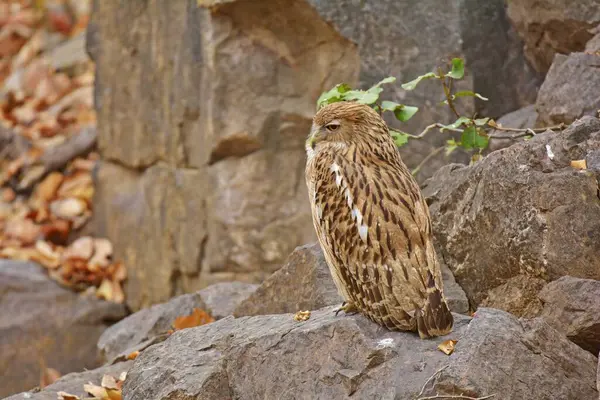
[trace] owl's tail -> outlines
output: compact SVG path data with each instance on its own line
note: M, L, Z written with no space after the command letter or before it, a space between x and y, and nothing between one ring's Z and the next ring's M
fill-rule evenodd
M432 273L428 270L427 283L427 297L425 305L421 310L417 310L415 314L419 336L423 339L436 336L442 336L451 332L453 327L453 317L442 294L441 290L437 288Z

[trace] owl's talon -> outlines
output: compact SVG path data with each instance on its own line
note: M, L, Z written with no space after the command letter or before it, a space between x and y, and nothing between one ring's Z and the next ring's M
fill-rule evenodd
M336 308L335 313L336 317L340 311L344 311L347 314L353 313L357 313L359 311L358 310L353 303L344 301L341 306L337 309Z

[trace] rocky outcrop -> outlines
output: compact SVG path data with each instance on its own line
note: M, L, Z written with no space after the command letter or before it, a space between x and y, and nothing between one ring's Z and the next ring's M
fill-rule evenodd
M128 305L135 309L166 300L175 295L192 292L212 283L229 280L260 281L278 268L293 248L314 238L304 179L304 144L319 94L341 81L356 83L360 61L355 45L337 33L307 2L287 0L249 1L187 1L167 2L156 0L121 4L96 0L88 37L88 48L97 64L95 102L98 114L99 148L104 160L98 172L94 211L97 230L114 242L117 258L123 258L130 274L126 289Z
M504 311L483 308L478 310L449 359L447 367L440 372L433 385L433 392L439 394L470 396L476 398L495 394L495 398L506 400L528 399L543 400L562 399L566 400L595 399L599 396L595 383L595 367L598 361L596 357L579 348L539 318L531 320L519 320Z
M98 348L105 362L111 362L117 359L126 359L128 355L136 351L141 351L153 344L162 341L168 336L168 332L173 328L173 322L179 317L191 315L196 308L206 312L214 318L219 319L232 314L234 309L249 295L256 289L256 285L233 282L212 285L196 293L183 295L174 298L165 303L155 305L149 308L143 309L127 317L104 331L98 342Z
M0 260L0 343L0 398L17 392L30 389L39 384L42 365L53 368L63 374L74 371L97 367L100 363L96 348L96 342L104 330L111 323L126 316L126 309L121 305L100 300L92 296L80 295L60 286L47 276L43 268L33 263Z
M535 101L537 91L542 78L530 68L524 58L521 41L507 19L504 0L489 0L484 2L473 0L442 2L434 0L423 0L417 3L385 0L379 1L347 1L309 0L327 21L331 21L341 34L357 43L361 57L361 86L366 87L388 76L395 76L400 82L407 82L422 74L435 70L453 57L460 56L465 57L468 72L464 81L460 82L460 90L473 90L490 98L485 102L470 98L462 98L460 103L467 114L475 110L486 116L498 117ZM441 91L438 82L424 81L416 91L408 92L398 89L386 95L392 100L422 107L410 121L401 125L401 130L417 134L433 121L448 123L457 118L445 107L436 107ZM409 167L414 167L434 149L445 144L449 133L430 132L425 140L411 141L401 149L402 157ZM417 175L419 182L431 176L438 168L451 161L468 163L469 156L457 150L449 157L442 152L422 167Z
M319 244L316 243L299 247L292 253L283 267L272 275L233 312L235 317L246 316L291 313L307 310L316 310L331 305L341 305L343 300L337 290ZM452 274L446 266L442 264L442 273L444 284L444 294L448 302L451 311L466 314L469 310L469 305L465 294L461 287L456 283Z
M537 125L541 126L554 125L561 123L569 124L584 115L597 116L600 109L600 98L598 94L600 90L600 55L581 53L573 53L568 56L557 54L544 82L540 88L536 104L536 110L538 114Z
M558 330L562 332L574 343L596 356L600 353L600 281L587 279L581 279L567 276L550 283L540 292L539 296L544 305L541 317Z
M185 398L208 399L250 398L277 399L295 399L300 392L303 397L314 399L373 398L384 399L414 399L427 396L459 394L481 396L494 394L503 400L530 399L591 399L599 396L595 386L597 358L573 344L541 320L521 321L507 313L491 309L480 309L471 322L469 317L456 315L455 330L449 336L430 340L421 340L415 333L391 332L358 315L333 316L334 306L314 312L306 322L296 322L291 314L286 314L224 319L209 325L177 332L165 341L144 351L130 370L123 389L124 398L135 400L161 400ZM459 340L453 353L449 357L437 349L438 344L448 339Z
M492 153L472 166L452 165L442 168L425 184L424 191L434 222L434 231L442 257L471 301L477 306L490 295L490 291L523 278L536 285L536 278L551 281L566 275L591 279L600 279L600 247L597 242L600 235L600 200L598 196L598 171L576 169L570 166L571 161L585 159L596 153L600 145L600 120L586 116L563 132L539 134L529 140ZM519 314L525 305L519 304L517 308L495 301L494 306Z
M53 400L62 399L62 396L57 396L57 392L65 392L69 394L77 396L81 399L89 398L91 396L84 391L84 385L91 383L99 386L105 373L117 379L123 372L127 372L133 364L133 360L110 365L106 365L95 369L71 373L63 376L57 381L41 390L32 390L27 392L16 394L5 399L6 400L23 400L27 399L36 400Z
M568 0L521 0L508 2L508 14L516 29L525 42L524 51L528 59L537 70L545 73L550 67L556 54L567 54L583 50L587 43L593 36L593 28L600 25L600 3L596 0L581 0L575 3Z

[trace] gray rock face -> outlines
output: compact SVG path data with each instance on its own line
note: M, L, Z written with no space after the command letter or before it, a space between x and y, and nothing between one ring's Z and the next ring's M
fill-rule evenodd
M334 317L333 306L313 313L307 322L296 322L291 314L286 314L224 319L205 326L178 331L167 340L144 351L129 372L123 390L124 397L131 400L177 399L185 393L186 398L205 399L253 398L272 399L342 399L351 395L356 398L407 399L415 396L426 379L447 360L447 356L435 348L446 338L423 341L416 334L391 332L371 322L359 315ZM448 337L461 338L469 318L456 315L456 330Z
M123 390L124 397L131 400L162 400L186 398L203 399L255 398L268 399L344 399L349 398L416 399L423 388L423 396L460 394L478 396L493 394L504 400L531 399L593 399L599 395L595 387L597 358L568 341L564 336L539 319L524 322L500 310L481 308L469 324L470 317L456 315L456 328L449 336L432 340L420 340L416 334L388 331L358 315L334 317L332 306L312 313L309 321L295 322L290 314L286 314L224 319L209 325L177 332L167 340L144 351L129 372ZM458 340L454 353L448 357L437 349L437 345L447 339Z
M121 305L107 302L91 297L83 296L61 287L48 277L41 266L31 263L0 260L0 343L0 398L37 386L40 378L40 359L44 360L45 364L63 374L88 368L94 368L99 365L95 344L97 340L109 324L126 316L126 309Z
M594 54L578 53L573 53L567 56L557 55L539 92L536 104L538 115L537 125L543 126L564 123L568 124L585 115L597 116L600 109L600 99L598 95L600 91L600 56Z
M110 365L106 365L95 369L71 373L63 376L58 380L40 391L33 391L16 394L5 399L6 400L24 400L28 399L35 400L57 400L57 392L63 391L70 394L78 396L82 399L89 398L89 394L84 392L83 385L87 384L91 382L96 385L100 385L102 378L105 374L118 378L122 372L127 372L133 364L133 360Z
M546 133L537 135L532 139L492 153L472 166L451 165L441 169L425 184L424 191L434 222L433 230L444 260L474 305L478 305L489 295L489 291L507 283L512 278L528 276L549 281L568 275L591 279L600 279L600 247L597 242L600 235L600 200L598 196L598 180L592 171L570 168L570 161L584 159L588 153L595 151L600 147L600 120L587 116L561 133ZM515 311L509 305L494 304L509 311Z
M147 347L166 338L167 334L176 318L181 316L190 315L195 307L207 312L216 319L219 319L232 314L234 309L256 289L257 285L247 284L239 282L229 282L212 285L196 293L178 296L165 303L159 304L136 312L107 329L98 340L98 348L105 361L111 361L117 358L122 359L132 352L137 350L141 351Z
M600 23L600 3L596 0L582 0L575 2L568 0L522 0L508 2L508 14L516 29L525 42L524 51L528 59L537 70L544 73L549 69L556 53L568 54L572 52L582 51L587 43L593 36L592 29Z
M97 66L95 99L99 129L98 146L104 161L98 173L94 210L96 230L115 244L115 256L125 261L129 274L126 290L128 305L135 310L221 281L260 281L277 269L296 246L315 239L303 175L305 159L304 141L309 131L318 95L341 81L356 84L360 60L355 45L335 31L307 2L291 0L245 1L132 1L125 4L96 0L86 44Z
M296 248L288 258L284 266L264 281L259 288L244 301L239 306L234 312L235 317L257 315L291 313L303 310L316 310L331 305L341 305L343 300L339 294L331 276L319 244L315 243Z
M597 356L600 352L600 281L576 278L567 276L550 283L540 292L539 296L544 305L541 317L558 330L562 332L573 342L582 348Z
M521 41L508 22L503 0L456 0L448 1L426 0L415 2L398 1L326 0L309 0L326 20L331 21L341 34L357 43L361 58L361 86L367 87L387 76L395 76L399 82L407 82L444 64L453 57L460 56L466 58L467 72L465 81L461 82L461 89L476 91L491 99L487 102L464 98L459 102L467 114L475 110L487 116L498 117L534 101L541 79L528 65L523 56ZM438 82L427 81L421 83L417 90L410 92L403 91L398 85L388 96L392 100L421 107L420 111L408 123L402 124L401 129L416 134L433 122L449 122L455 118L446 107L435 106L440 101L441 89ZM430 132L426 140L412 141L401 149L402 157L409 167L414 167L435 148L443 145L450 136L446 133ZM450 161L468 163L469 157L457 151L449 158L442 153L428 162L416 177L421 181L432 175L437 169Z
M448 365L435 380L434 389L437 394L460 395L479 397L495 394L495 398L506 400L519 400L524 399L547 400L562 399L567 400L594 399L598 397L595 381L597 358L568 341L564 336L545 323L543 319L520 320L504 311L482 308L476 313L448 361Z

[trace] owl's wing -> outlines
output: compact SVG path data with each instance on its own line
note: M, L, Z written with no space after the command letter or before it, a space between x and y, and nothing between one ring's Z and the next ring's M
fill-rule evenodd
M348 160L343 157L326 155L317 169L313 195L317 218L315 222L322 246L335 267L338 283L346 289L347 299L351 300L372 318L392 329L414 330L418 327L422 336L431 336L452 326L452 319L442 295L441 276L437 267L431 236L431 225L426 205L414 180L403 165L397 166L384 163L380 165L370 163L366 165Z

